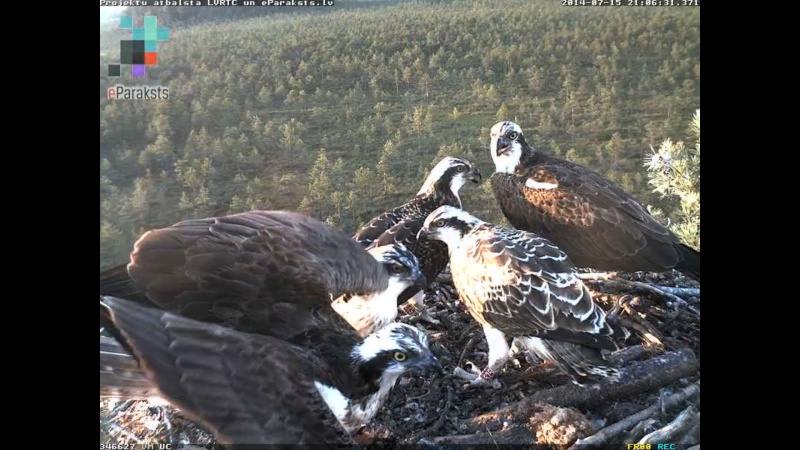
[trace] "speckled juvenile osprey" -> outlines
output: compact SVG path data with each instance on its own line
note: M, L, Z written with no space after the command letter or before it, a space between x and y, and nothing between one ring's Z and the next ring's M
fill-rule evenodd
M462 203L459 194L461 187L469 181L477 184L481 182L481 172L466 159L454 157L445 157L433 168L417 194L402 205L375 217L354 234L353 239L368 247L381 246L396 243L401 243L418 257L420 264L420 268L428 283L432 282L448 263L446 247L438 242L417 243L416 235L427 215L440 206L449 205L461 207ZM409 289L397 300L400 305L413 296L415 292ZM418 307L422 307L424 293L414 297Z
M589 168L541 153L527 143L519 125L505 120L491 127L490 149L496 172L491 176L491 185L504 215L515 228L534 232L550 240L567 253L577 266L612 271L664 271L674 268L699 281L700 277L700 253L684 244L672 233L653 218L641 204L617 185Z
M331 306L330 293L354 292L360 295L394 296L422 278L413 255L399 245L370 254L346 235L310 217L287 211L255 211L223 217L191 220L146 233L136 244L126 271L116 268L101 274L101 294L112 292L126 300L101 295L101 324L138 359L141 370L163 396L214 431L223 443L350 443L348 434L372 419L399 376L409 370L437 368L439 364L429 350L425 336L414 327L393 323L362 338ZM395 262L382 264L373 256L379 252Z
M385 246L368 252L344 234L309 216L289 211L253 211L221 217L187 220L168 227L147 232L136 242L128 264L105 271L100 276L100 293L155 305L161 308L193 319L226 325L241 331L272 335L282 339L296 332L271 321L279 307L282 313L312 299L326 298L330 303L330 295L352 294L361 300L393 305L389 312L365 320L363 310L355 311L366 328L361 331L364 336L395 320L398 294L410 287L415 293L425 285L416 257L400 245Z
M529 232L501 227L483 221L458 208L445 206L436 210L427 218L419 235L419 239L433 239L445 242L448 246L454 285L473 318L482 325L489 349L489 364L472 383L479 384L490 382L507 361L509 348L505 335L518 338L523 345L542 359L554 362L578 383L591 374L615 378L619 373L604 361L599 349L615 350L616 346L611 338L613 331L606 322L604 311L595 304L590 293L575 273L573 265L565 253L546 239Z

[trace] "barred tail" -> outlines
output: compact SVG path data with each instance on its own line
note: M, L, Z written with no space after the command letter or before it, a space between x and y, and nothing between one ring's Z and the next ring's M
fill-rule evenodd
M602 356L599 349L568 342L549 340L533 337L527 337L519 340L522 346L544 360L552 362L572 377L575 383L581 385L591 375L607 378L612 381L619 381L619 371L611 366Z

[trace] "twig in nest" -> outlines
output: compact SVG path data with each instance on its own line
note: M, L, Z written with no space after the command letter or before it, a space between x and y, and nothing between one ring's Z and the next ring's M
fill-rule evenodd
M451 386L447 386L447 392L443 408L438 418L434 424L430 427L422 431L418 436L410 438L408 442L415 442L422 438L430 436L439 430L443 426L447 413L451 406L453 397L453 389Z
M467 329L462 332L458 339L458 342L462 342L465 337L471 333L479 328L479 324L473 320L471 320L471 324L467 327Z
M127 438L141 445L143 444L143 441L138 438L137 436L120 425L115 423L101 420L100 422L101 424L113 429L118 432L118 434L122 435Z
M477 339L477 337L476 336L472 336L464 346L461 352L458 360L455 366L456 367L461 367L461 365L466 356L466 354L471 348L474 344Z
M672 301L679 307L684 307L688 304L686 301L674 294L666 291L656 286L641 282L618 278L615 273L608 274L596 273L590 273L588 274L579 274L579 276L582 280L591 281L604 281L608 284L626 286L630 288L636 288L647 291L666 298Z
M653 287L666 293L681 297L700 297L700 288L684 288L668 286L657 285L653 285Z
M163 420L165 424L166 432L170 443L173 447L177 448L178 441L172 426L171 421L171 415L168 409L163 406L159 406L158 408Z
M607 443L609 439L622 433L639 423L643 422L660 410L662 401L654 405L649 407L639 412L625 418L620 421L602 429L593 435L575 442L570 450L577 449L580 445L601 444ZM664 399L663 404L665 408L671 408L699 394L700 390L699 381L688 386L684 389Z
M638 360L645 356L649 355L651 350L643 345L638 344L613 352L610 356L611 361L618 366L622 366L636 360Z
M686 409L679 414L674 420L664 427L646 435L637 443L642 444L651 444L661 442L671 442L675 436L687 430L697 422L700 418L700 412L696 410L693 405L689 405Z
M654 419L650 418L640 422L633 427L625 436L620 442L626 443L631 442L638 442L647 432L652 426L658 422Z
M700 439L700 421L698 420L685 434L679 441L678 443L682 445L692 445L698 443Z
M571 406L579 409L589 408L621 398L630 398L675 382L679 379L696 373L699 369L699 362L691 349L683 348L672 352L665 353L641 362L637 361L619 369L620 376L617 382L605 379L600 380L591 386L582 387L569 383L553 388L540 390L519 401L498 410L482 414L464 421L469 426L479 425L490 420L496 420L497 415L515 415L519 413L527 414L537 402L547 403L554 406L566 407Z
M621 295L618 299L614 306L607 314L607 320L613 323L617 318L617 317L622 310L624 305L627 301L631 299L631 295Z
M648 342L660 348L663 348L663 343L659 337L657 337L658 331L636 321L625 318L618 318L617 322L620 326L631 328L641 333L644 339Z

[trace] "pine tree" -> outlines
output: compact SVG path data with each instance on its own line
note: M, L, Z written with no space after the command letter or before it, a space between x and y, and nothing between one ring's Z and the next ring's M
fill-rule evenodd
M687 244L699 250L700 246L700 110L697 108L690 126L692 132L696 137L696 142L693 148L686 146L683 141L673 142L668 138L664 140L658 150L649 155L645 165L649 175L649 183L653 188L654 192L664 198L678 199L680 207L674 215L676 220L670 220L670 228ZM662 211L652 208L653 213L658 217L664 215Z

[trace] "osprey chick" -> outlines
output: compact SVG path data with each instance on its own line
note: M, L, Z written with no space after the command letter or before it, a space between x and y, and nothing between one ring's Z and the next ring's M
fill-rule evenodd
M509 348L506 335L518 338L526 348L545 360L554 362L578 383L591 374L615 378L619 373L604 361L599 349L617 349L611 338L613 331L606 322L604 311L595 304L589 291L576 275L573 265L565 253L546 239L526 231L510 229L485 222L458 208L444 206L433 212L426 220L418 238L443 241L448 246L454 285L473 318L481 324L489 347L489 364L472 383L477 385L491 382L508 359Z
M426 279L426 284L430 284L448 263L447 248L439 242L418 243L416 236L425 219L432 211L441 206L448 205L461 207L462 203L459 194L461 187L470 181L476 184L480 183L482 178L479 169L463 158L445 157L433 168L416 195L403 204L374 218L354 234L353 239L369 248L397 243L401 243L418 257L421 270ZM402 304L412 296L419 309L423 308L424 292L414 296L416 290L408 289L398 298L398 304Z

